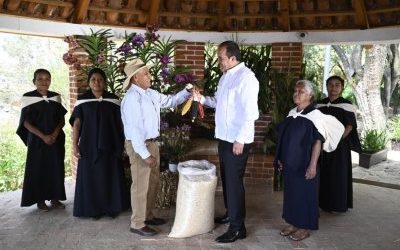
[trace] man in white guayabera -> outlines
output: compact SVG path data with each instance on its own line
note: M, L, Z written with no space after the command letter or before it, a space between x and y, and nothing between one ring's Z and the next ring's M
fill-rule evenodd
M243 181L246 165L251 144L254 140L254 124L259 115L257 102L259 89L259 83L253 72L240 61L240 50L238 45L232 41L225 41L218 46L218 62L223 75L220 80L214 97L202 97L198 91L194 91L194 98L199 100L201 104L211 107L216 109L215 118L215 136L219 141L218 148L223 188L224 201L227 212L224 216L215 219L215 222L221 224L230 223L228 231L222 235L216 238L216 242L225 243L233 242L238 239L242 239L246 237L246 230L244 222L245 218L245 193Z
M165 223L164 219L154 217L152 211L155 207L155 204L159 181L159 165L160 161L159 146L157 141L160 134L160 108L166 108L175 107L185 101L192 93L186 88L174 95L164 95L150 88L151 84L151 76L149 72L150 65L146 64L139 59L135 59L127 64L124 69L127 76L122 88L128 90L121 104L121 111L126 141L125 142L125 148L130 160L132 177L131 196L131 202L132 212L130 228L130 232L144 236L153 236L158 232L148 225L158 226Z

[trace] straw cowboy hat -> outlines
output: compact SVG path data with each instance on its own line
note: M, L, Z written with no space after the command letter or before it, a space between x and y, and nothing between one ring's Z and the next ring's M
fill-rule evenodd
M128 63L127 63L124 69L124 71L127 77L123 84L123 89L126 89L129 85L131 77L137 73L140 70L145 67L150 68L154 65L152 64L146 64L140 59L135 59Z

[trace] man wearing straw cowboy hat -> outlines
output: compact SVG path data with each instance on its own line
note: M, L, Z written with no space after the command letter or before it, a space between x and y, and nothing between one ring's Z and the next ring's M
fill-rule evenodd
M151 84L151 76L149 72L150 64L145 64L141 59L135 59L127 64L124 69L127 77L123 84L123 88L128 91L122 101L121 108L122 120L124 125L125 139L125 148L130 160L132 177L131 196L132 215L131 217L130 232L145 236L153 236L158 232L148 225L161 225L165 223L163 219L154 217L152 211L155 207L155 203L159 180L159 165L160 161L159 150L157 139L160 134L160 108L166 108L175 107L185 101L191 94L188 90L184 89L175 95L164 95L150 88Z

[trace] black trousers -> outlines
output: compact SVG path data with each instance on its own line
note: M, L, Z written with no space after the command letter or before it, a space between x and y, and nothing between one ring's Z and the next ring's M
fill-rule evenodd
M244 227L244 221L246 212L245 205L245 191L243 181L247 161L251 144L245 144L242 155L233 155L233 143L221 140L220 139L218 146L219 159L220 163L221 177L223 188L224 203L228 213L230 224L230 228L234 230L238 230Z

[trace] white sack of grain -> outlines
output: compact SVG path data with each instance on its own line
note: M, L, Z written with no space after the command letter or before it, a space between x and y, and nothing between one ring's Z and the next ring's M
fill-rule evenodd
M205 160L199 161L192 160L184 162L178 164L179 180L176 204L176 211L174 223L171 231L168 237L179 238L184 238L209 232L214 228L214 208L215 192L217 184L216 170L216 166Z

